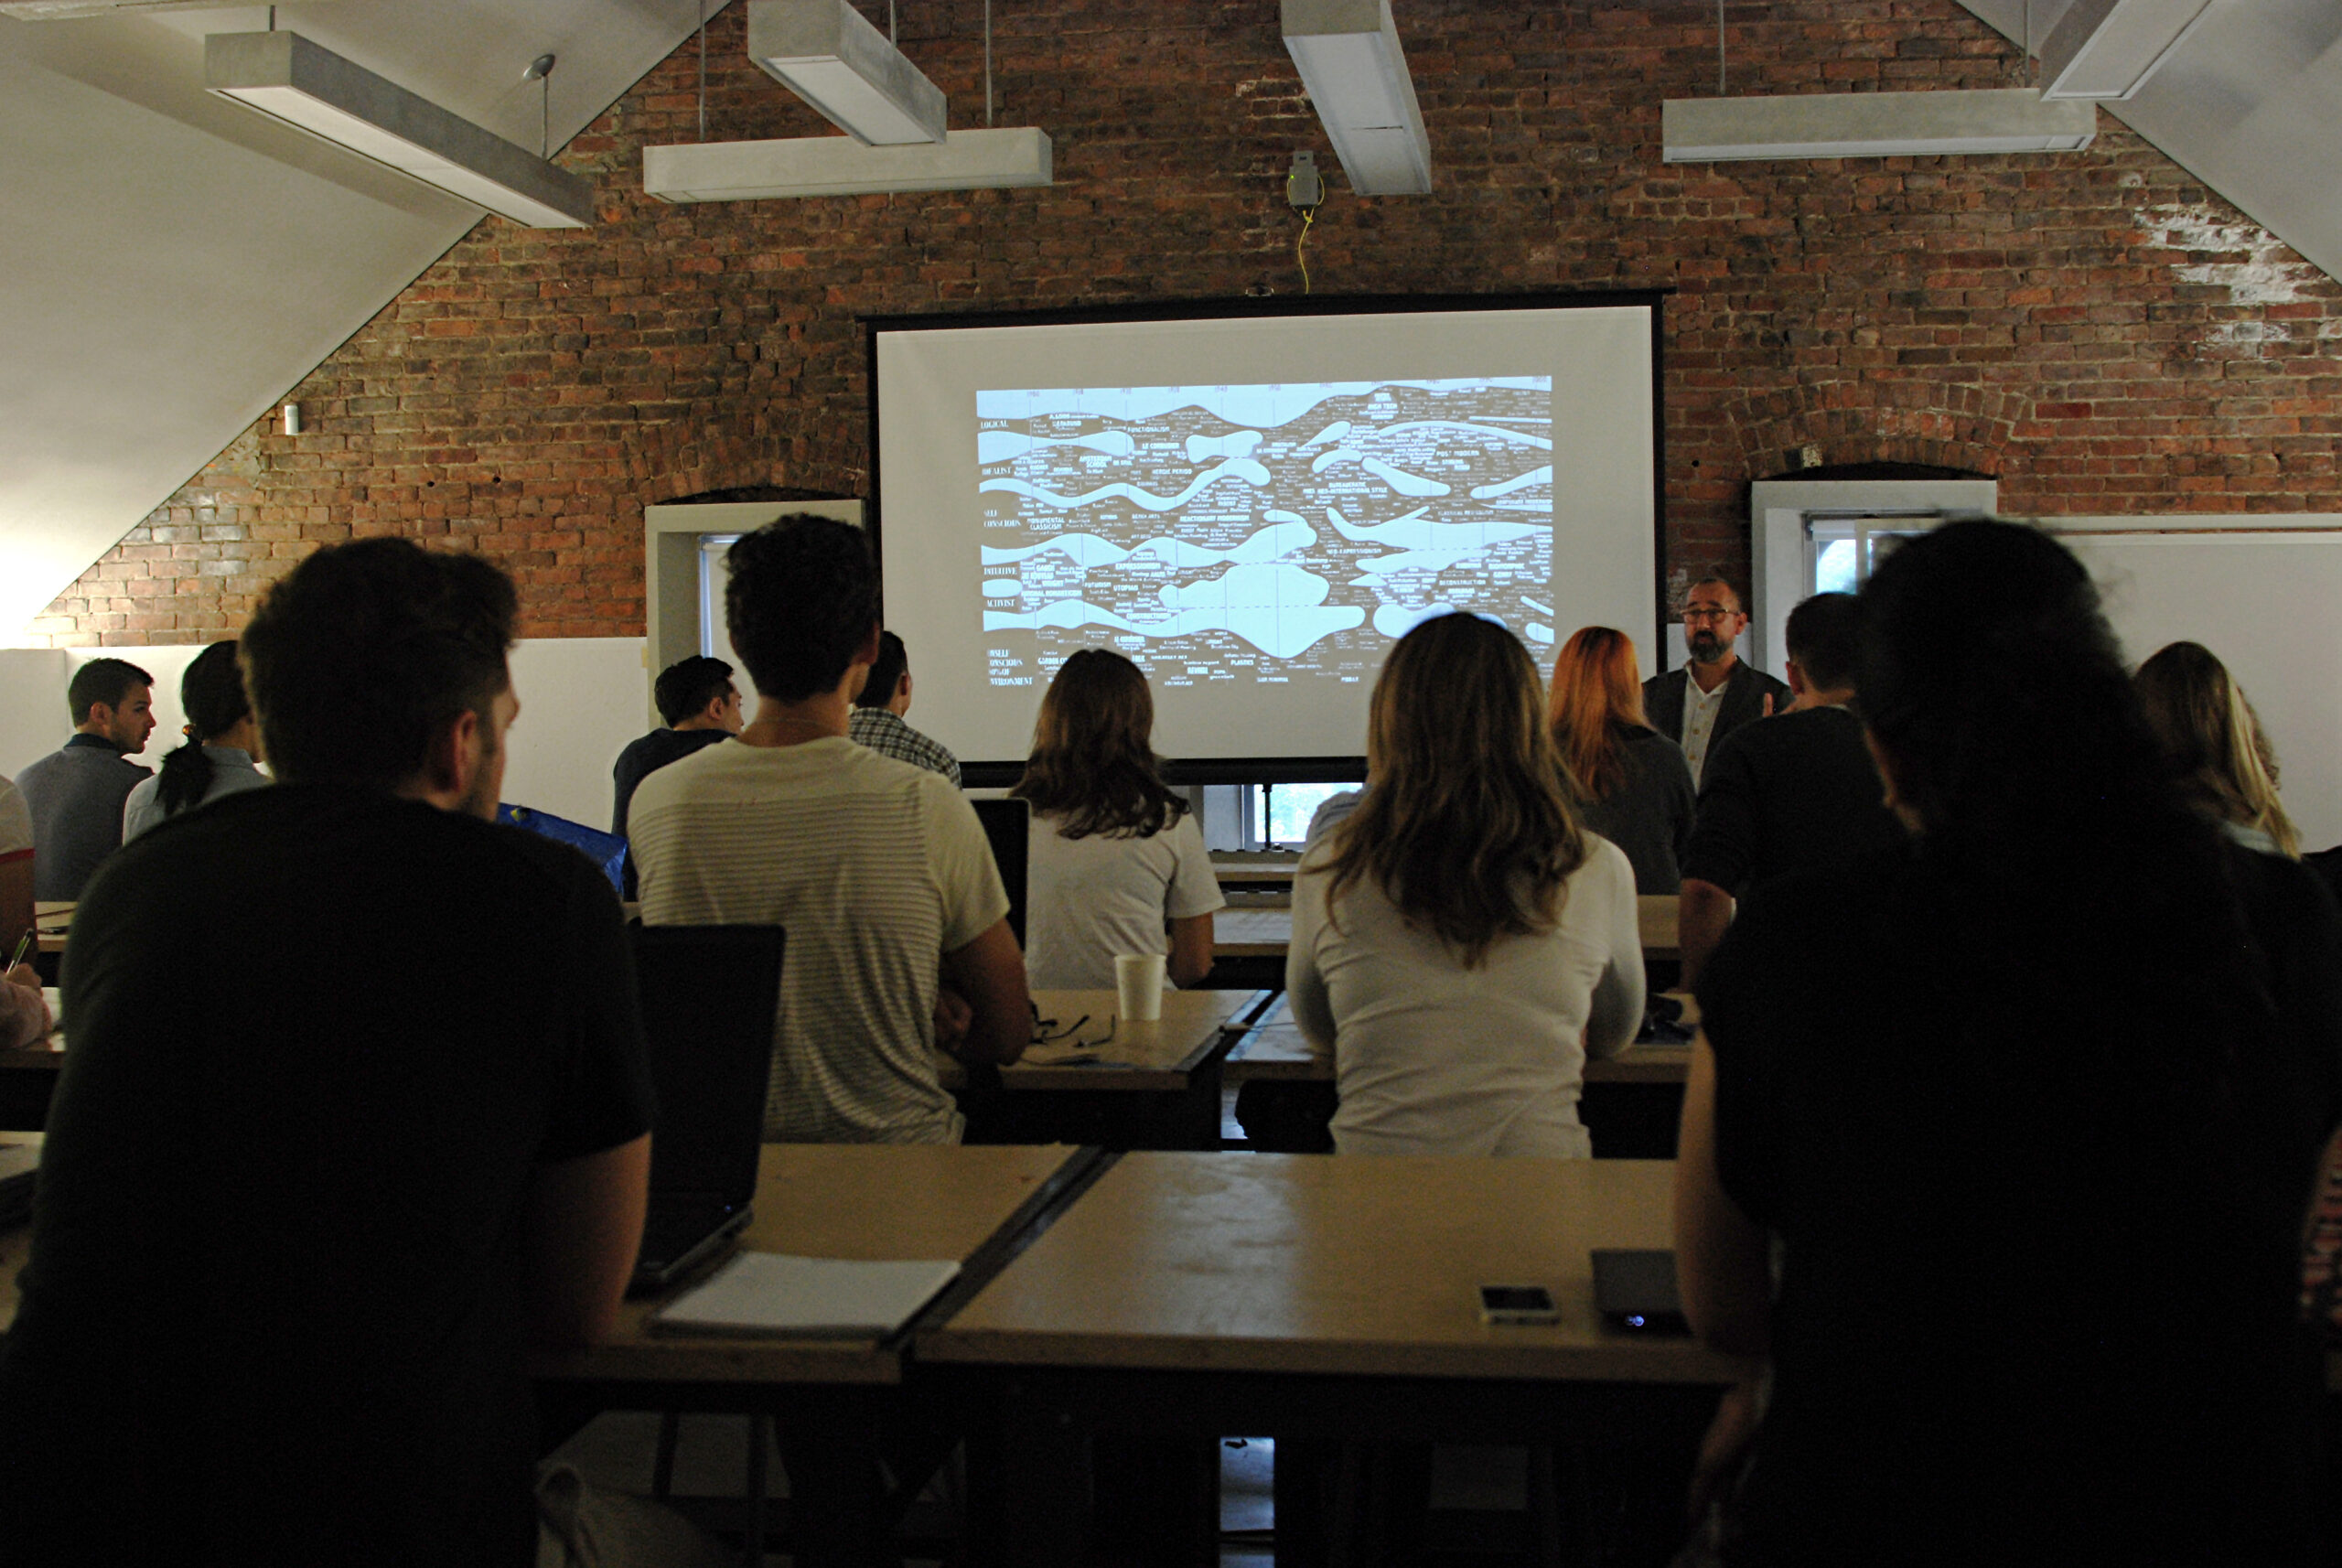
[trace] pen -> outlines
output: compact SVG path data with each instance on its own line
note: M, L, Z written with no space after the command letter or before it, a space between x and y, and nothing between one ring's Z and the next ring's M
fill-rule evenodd
M21 935L5 967L0 969L0 973L12 972L23 961L26 953L31 947L35 939L35 930L28 927Z

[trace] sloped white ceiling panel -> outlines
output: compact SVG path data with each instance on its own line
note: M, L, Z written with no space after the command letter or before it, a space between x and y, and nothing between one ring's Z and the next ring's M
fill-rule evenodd
M0 20L0 643L11 642L50 599L398 294L479 220L480 209L204 92L202 36L266 27L265 6L191 13L40 22ZM692 33L695 0L344 0L280 6L278 22L535 151L540 90L520 75L535 54L558 52L549 114L556 149Z
M2331 277L2342 277L2342 200L2336 198L2335 162L2342 147L2342 5L2334 0L2227 0L2214 8L2133 100L2101 105ZM1961 0L1967 9L2021 46L2026 28L2026 0ZM2067 0L2033 0L2030 22L2036 49L2066 9Z

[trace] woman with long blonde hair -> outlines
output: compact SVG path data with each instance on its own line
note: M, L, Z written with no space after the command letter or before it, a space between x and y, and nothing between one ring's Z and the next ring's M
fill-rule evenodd
M1028 860L1027 972L1032 986L1049 989L1098 989L1114 986L1116 956L1165 953L1167 977L1176 986L1198 984L1212 967L1212 912L1225 906L1196 820L1186 800L1164 783L1150 743L1154 705L1145 677L1130 660L1106 650L1080 650L1063 663L1044 696L1026 772L1010 795L1028 801L1035 818Z
M2142 665L2133 679L2150 722L2185 795L2245 847L2298 859L2299 837L2279 798L2279 772L2275 757L2249 699L2218 659L2200 644L2182 640L2165 646Z
M1592 1152L1576 1112L1585 1059L1622 1051L1640 1023L1644 988L1633 875L1622 851L1581 829L1548 727L1535 663L1510 631L1475 616L1451 613L1419 624L1393 647L1371 697L1368 746L1372 786L1350 818L1305 856L1297 874L1286 983L1295 1018L1315 1046L1332 1054L1341 1104L1331 1127L1339 1153L1579 1156Z
M1645 716L1636 649L1627 633L1606 627L1585 627L1570 636L1557 655L1551 683L1549 715L1553 737L1576 791L1583 825L1617 844L1628 856L1639 895L1675 895L1681 888L1680 861L1692 835L1696 793L1681 747L1649 726Z

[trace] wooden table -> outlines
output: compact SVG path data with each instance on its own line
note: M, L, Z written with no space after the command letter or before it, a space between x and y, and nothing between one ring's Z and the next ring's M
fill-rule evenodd
M1088 1017L1072 1037L1030 1047L1021 1062L1001 1069L1004 1087L1016 1090L1182 1091L1197 1072L1217 1063L1243 1024L1271 1001L1269 993L1257 990L1181 990L1166 992L1159 1021L1137 1021L1120 1017L1118 993L1111 989L1034 992L1033 1000L1052 1036ZM1098 1060L1086 1064L1064 1062L1068 1056L1094 1054Z
M1281 995L1231 1047L1222 1070L1226 1081L1239 1084L1253 1080L1333 1081L1333 1059L1316 1053L1291 1015L1289 997ZM1690 1045L1649 1043L1633 1045L1618 1058L1585 1062L1583 1079L1586 1084L1644 1083L1682 1085L1689 1072ZM1696 1021L1696 1005L1684 996L1689 1017Z
M1125 1155L1047 1232L965 1306L916 1337L923 1374L987 1378L1002 1402L996 1453L972 1455L980 1549L1018 1563L1071 1563L1082 1550L1078 1497L1085 1437L1112 1432L1209 1438L1239 1432L1280 1439L1280 1455L1328 1440L1611 1444L1647 1439L1688 1451L1740 1364L1681 1338L1644 1337L1604 1327L1592 1306L1589 1249L1671 1244L1671 1165L1662 1162L1328 1157L1160 1153ZM1563 1319L1552 1326L1489 1326L1479 1320L1481 1283L1540 1283L1553 1291ZM1280 1534L1311 1511L1281 1466L1278 1483Z
M1291 941L1292 913L1288 907L1252 907L1220 910L1214 917L1214 953L1216 959L1284 959ZM1644 959L1653 961L1680 960L1680 899L1674 895L1638 897L1639 928Z
M740 1243L747 1250L850 1259L959 1259L968 1288L1004 1261L986 1251L988 1242L1015 1236L1076 1180L1091 1158L1066 1147L806 1144L768 1144L762 1149L752 1220ZM603 1347L533 1357L531 1370L540 1380L732 1387L779 1383L864 1384L900 1382L902 1359L900 1340L830 1337L802 1340L663 1335L648 1324L664 1296L628 1302L617 1337Z
M44 953L60 953L64 950L75 905L72 901L37 901L34 908L38 951Z
M1024 1144L1064 1143L1115 1148L1215 1148L1219 1141L1223 1057L1240 1032L1270 1002L1273 993L1255 990L1187 990L1165 993L1160 1020L1143 1023L1118 1017L1118 997L1112 991L1042 991L1033 996L1052 1036L1087 1018L1071 1037L1030 1048L1020 1063L1000 1069L998 1092L972 1091L967 1101L972 1140ZM1065 1059L1095 1054L1094 1062Z

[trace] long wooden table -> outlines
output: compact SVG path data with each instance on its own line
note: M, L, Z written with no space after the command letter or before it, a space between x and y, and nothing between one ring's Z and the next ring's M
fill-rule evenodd
M1214 918L1214 955L1219 959L1284 959L1291 943L1292 912L1289 904L1235 907L1217 912ZM1638 919L1644 959L1671 961L1681 958L1679 897L1662 895L1638 897Z
M1335 1076L1333 1058L1315 1051L1291 1015L1289 997L1281 995L1231 1047L1222 1070L1225 1081L1240 1084L1252 1080L1332 1081ZM1619 1083L1681 1085L1688 1075L1690 1045L1645 1042L1634 1045L1619 1057L1585 1062L1582 1081L1589 1085ZM1696 1004L1684 996L1688 1019L1696 1020Z
M1125 1155L1045 1234L966 1305L916 1337L922 1376L952 1369L992 1388L1002 1403L997 1452L971 1461L982 1487L978 1550L1017 1563L1071 1563L1083 1551L1078 1506L1085 1438L1105 1433L1208 1438L1238 1432L1278 1438L1282 1455L1313 1441L1393 1439L1481 1443L1695 1443L1721 1387L1746 1369L1685 1338L1645 1337L1605 1326L1592 1305L1590 1249L1671 1245L1671 1165L1662 1162L1364 1158L1165 1153ZM1552 1326L1492 1326L1481 1322L1477 1291L1484 1283L1545 1284L1563 1311ZM1278 1483L1281 1557L1287 1521L1309 1511L1281 1464Z
M1223 1058L1239 1033L1272 1000L1272 992L1253 990L1187 990L1165 993L1159 1020L1140 1022L1118 1016L1118 998L1112 991L1042 991L1034 998L1050 1043L1030 1047L1020 1063L999 1069L999 1090L988 1094L971 1085L969 1136L984 1141L1024 1144L1069 1143L1114 1148L1215 1148L1219 1142Z

